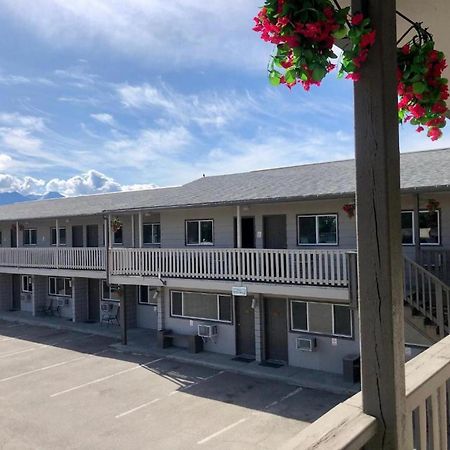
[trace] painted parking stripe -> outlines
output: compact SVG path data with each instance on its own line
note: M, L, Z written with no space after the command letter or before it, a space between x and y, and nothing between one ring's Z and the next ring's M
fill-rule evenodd
M228 431L245 422L249 419L248 417L246 418L240 419L239 421L235 422L228 426L216 432L201 440L197 442L198 446L206 443L215 438Z
M138 406L134 408L124 412L115 416L116 419L118 419L133 413L157 402L161 399L157 398L153 400Z
M286 395L275 401L265 406L265 409L269 409L277 405L294 396L298 393L302 391L304 389L301 387L299 387L297 388Z
M8 381L22 377L28 375L44 371L61 366L74 362L87 358L94 356L97 356L108 351L110 349L105 349L98 352L91 354L82 356L54 364L40 368L32 370L18 374L1 379L0 378L0 383Z
M147 362L143 364L140 364L136 366L102 377L74 387L66 389L50 395L50 398L54 398L83 388L88 386L102 382L112 378L138 369L144 367L144 368L151 364L158 362L167 358L158 358L158 359Z

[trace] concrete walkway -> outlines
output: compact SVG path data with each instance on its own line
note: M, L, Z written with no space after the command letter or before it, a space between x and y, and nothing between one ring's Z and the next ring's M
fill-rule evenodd
M257 361L247 362L234 361L232 356L209 352L204 352L193 354L184 349L176 347L162 349L158 347L155 330L135 328L128 330L128 345L123 345L119 342L110 345L116 349L124 352L144 355L159 356L178 361L221 370L282 382L287 384L329 392L337 394L352 395L360 390L360 384L351 384L344 381L342 376L326 372L289 366L284 366L277 368L262 366ZM14 312L0 312L0 319L7 321L54 328L110 337L120 340L120 326L101 326L97 323L74 323L66 319L51 317L33 317L28 313L18 311Z

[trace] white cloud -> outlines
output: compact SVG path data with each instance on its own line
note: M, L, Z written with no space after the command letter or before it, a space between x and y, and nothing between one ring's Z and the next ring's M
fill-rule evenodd
M6 170L11 166L13 161L11 157L9 155L2 153L0 153L0 171L2 171Z
M72 2L57 0L0 0L3 15L11 15L23 22L25 27L35 32L38 36L56 47L70 46L74 47L105 46L117 53L123 53L149 65L161 64L163 69L167 70L180 65L192 67L211 64L238 67L242 70L252 69L256 63L264 66L269 50L267 46L262 43L251 29L253 25L252 19L261 3L256 0L233 2L222 0L210 0L206 3L195 0L126 0L79 0Z
M40 149L42 145L42 141L38 138L32 136L30 131L25 129L19 128L12 128L0 127L0 141L6 148L14 150L20 153L24 153L29 154L35 152Z
M116 122L114 118L111 114L105 113L97 113L95 114L91 114L90 117L97 121L106 125L112 126L116 126Z
M20 85L38 85L53 86L56 84L48 78L40 77L35 77L31 78L20 75L8 74L4 74L0 73L0 83L7 86Z
M0 113L0 123L6 125L16 126L20 126L30 130L42 131L45 127L44 119L41 117L25 115L22 115L18 113Z

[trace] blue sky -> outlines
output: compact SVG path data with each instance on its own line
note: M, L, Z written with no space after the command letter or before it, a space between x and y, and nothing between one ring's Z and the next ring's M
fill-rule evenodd
M0 0L1 13L0 22L0 192L43 193L54 190L70 195L154 186L177 185L201 176L353 157L352 83L347 80L337 80L332 71L321 88L312 88L308 94L299 88L271 87L266 79L266 65L272 48L261 41L251 28L261 0L248 0L244 2L183 0L79 0L72 2L56 0ZM407 126L401 132L401 146L404 151L450 146L449 137L433 143Z

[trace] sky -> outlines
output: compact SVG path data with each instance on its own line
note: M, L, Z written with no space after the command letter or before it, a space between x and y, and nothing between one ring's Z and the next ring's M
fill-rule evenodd
M300 88L271 87L267 80L267 65L272 49L252 31L253 20L262 0L233 2L222 0L75 0L0 0L0 192L16 191L25 194L59 191L64 196L179 185L202 176L349 158L353 157L353 88L350 80L337 80L335 72L330 73L321 87L305 92ZM450 146L450 134L434 143L408 125L400 129L402 152Z

